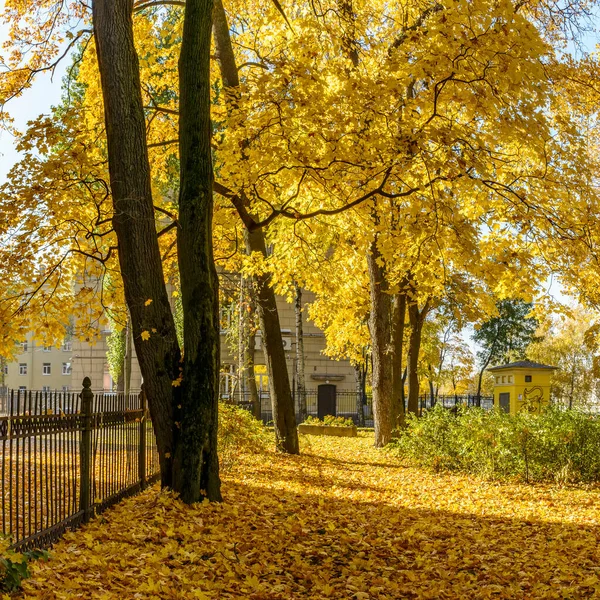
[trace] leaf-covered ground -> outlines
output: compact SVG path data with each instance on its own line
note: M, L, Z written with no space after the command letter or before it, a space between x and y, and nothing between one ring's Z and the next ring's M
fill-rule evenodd
M185 599L241 598L269 600L303 598L389 599L394 598L567 598L571 599L600 597L600 504L597 490L490 483L462 476L438 475L402 466L385 452L371 448L373 437L364 433L359 439L302 437L302 456L260 455L244 458L224 480L225 503L188 507L156 488L123 502L84 529L67 535L53 550L51 562L38 564L25 587L26 598Z

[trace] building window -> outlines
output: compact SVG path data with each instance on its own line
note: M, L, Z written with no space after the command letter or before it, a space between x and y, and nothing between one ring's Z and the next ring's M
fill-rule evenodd
M21 351L22 353L26 353L28 350L28 343L26 340L25 342L21 342Z
M19 366L19 375L27 375L27 369L28 365L25 363L20 363Z
M70 341L64 341L62 348L63 351L68 352L72 351L72 342Z
M71 363L69 362L66 362L62 363L62 374L65 375L70 375L71 373Z
M64 392L68 392L70 391L70 387L68 386L62 386L62 391Z
M43 363L43 375L50 375L51 373L51 363Z
M502 383L506 383L506 376L502 376Z
M50 393L51 389L50 386L43 386L42 389L43 392L46 393Z
M495 379L496 384L499 384L500 382L500 376L496 376Z
M19 391L21 391L25 392L27 389L27 387L25 386L19 386Z
M52 346L43 346L43 352L50 352L52 348Z
M513 381L513 377L514 376L510 375L508 377L508 383L512 383Z
M532 382L532 376L530 375L525 375L525 382Z

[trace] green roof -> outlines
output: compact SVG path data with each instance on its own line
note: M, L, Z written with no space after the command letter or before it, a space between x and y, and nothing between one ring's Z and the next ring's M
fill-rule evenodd
M546 365L544 364L526 360L524 360L502 365L496 366L488 369L488 371L504 370L511 369L528 369L535 370L533 369L544 370L556 370L559 368L552 366Z

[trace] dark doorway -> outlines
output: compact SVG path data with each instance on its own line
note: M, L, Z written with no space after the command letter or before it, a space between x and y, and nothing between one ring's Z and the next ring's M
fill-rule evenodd
M323 419L327 415L336 416L336 385L330 384L324 384L318 386L317 410L319 419Z
M505 412L509 413L510 411L510 393L500 393L499 396L499 404L501 409Z

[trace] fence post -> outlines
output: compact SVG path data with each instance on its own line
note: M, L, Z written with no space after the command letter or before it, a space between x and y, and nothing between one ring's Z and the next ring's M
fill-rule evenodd
M146 437L147 429L146 431L147 417L147 404L145 392L142 383L142 387L140 393L140 407L142 415L140 421L139 437L140 443L139 451L138 455L139 459L138 464L138 471L140 486L142 490L146 488L147 484L146 467Z
M83 388L81 394L81 403L82 425L80 440L80 501L79 508L83 513L83 521L88 522L91 516L92 503L91 502L91 468L92 446L92 407L94 394L91 389L91 378L85 377L83 381Z

